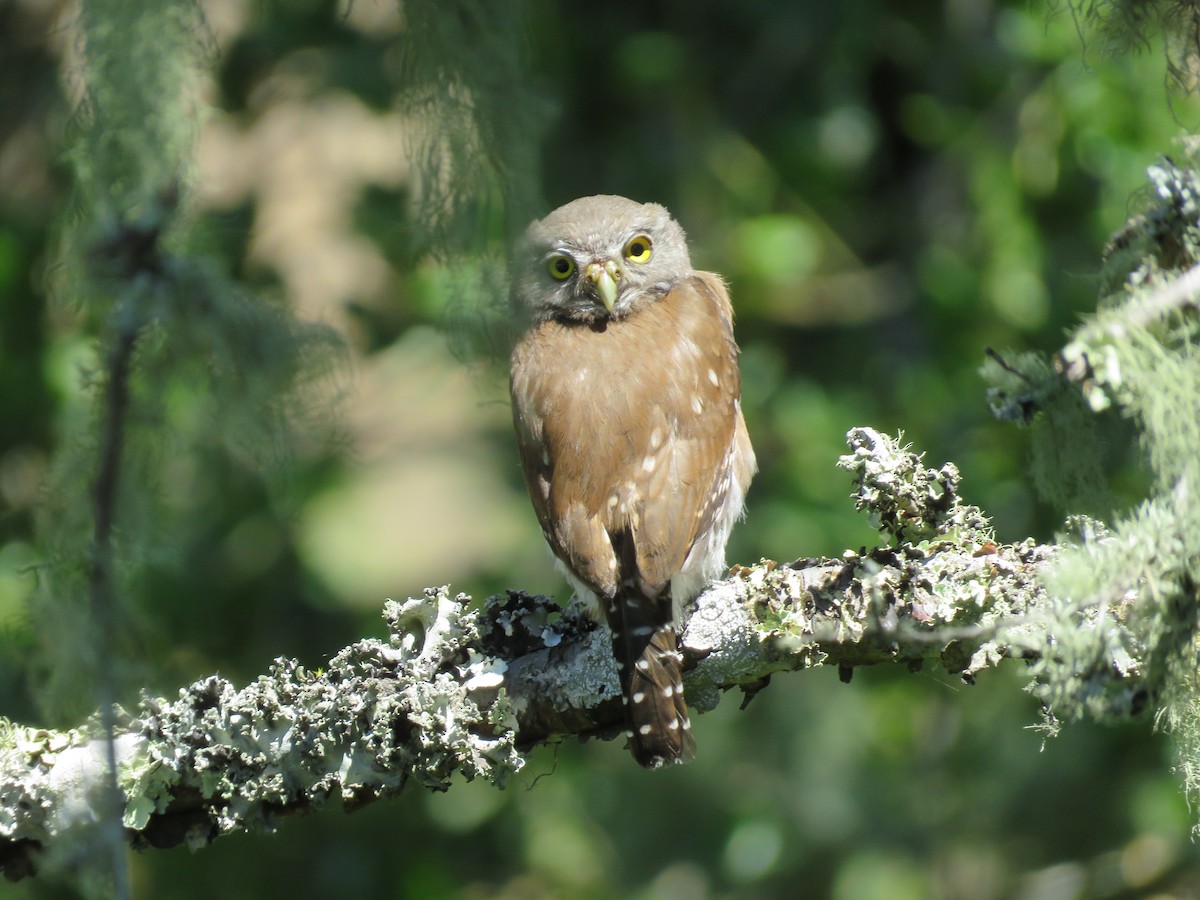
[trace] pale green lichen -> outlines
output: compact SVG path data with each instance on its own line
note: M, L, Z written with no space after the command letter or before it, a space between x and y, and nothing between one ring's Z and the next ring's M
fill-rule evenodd
M310 673L291 660L277 659L267 674L241 690L215 675L190 686L174 702L143 701L144 720L150 743L137 771L155 774L155 785L182 784L197 788L206 799L216 828L271 827L274 809L299 805L316 806L335 796L356 804L399 790L409 780L437 789L446 789L455 770L468 778L483 777L500 785L524 763L514 746L515 720L504 692L485 684L482 706L467 687L473 663L468 649L478 638L477 613L467 611L465 594L454 597L444 588L401 603L389 601L384 614L390 630L388 641L363 640L340 652L321 673ZM129 815L144 817L149 807L142 801Z
M962 504L958 495L960 475L953 463L946 462L939 470L924 468L922 458L900 442L871 428L856 428L847 433L847 441L852 452L839 458L837 466L848 471L854 476L856 509L867 512L873 524L883 533L899 541L920 546L922 542L963 539L979 543L993 539L990 525L977 507Z
M124 827L139 831L146 827L152 814L164 812L171 798L171 790L179 781L178 775L173 769L155 762L146 743L141 742L134 752L121 761L119 768L119 783L123 794L127 799L123 819Z
M41 841L51 838L65 828L77 823L79 808L84 806L97 779L101 763L96 737L87 728L58 731L27 727L0 718L0 837L16 837Z
M115 747L119 784L126 799L122 824L153 842L157 836L197 847L226 832L251 828L270 829L280 811L316 808L335 798L354 806L400 790L410 781L444 791L457 771L467 778L483 777L499 786L524 763L514 744L518 722L505 686L506 663L481 650L481 616L468 608L469 598L441 588L384 608L388 638L362 640L338 653L323 670L312 672L292 660L276 659L267 673L241 689L215 675L181 690L172 702L144 696L135 716L119 711ZM95 716L78 730L63 732L26 728L0 719L0 838L31 842L28 846L57 847L66 830L95 824L96 790L103 782L106 754L103 733Z

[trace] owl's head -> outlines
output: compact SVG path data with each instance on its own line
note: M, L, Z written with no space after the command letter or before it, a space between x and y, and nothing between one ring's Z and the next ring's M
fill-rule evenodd
M684 232L664 207L653 203L641 204L619 196L599 195L576 199L530 225L513 257L511 302L518 313L537 322L553 319L587 322L601 322L622 317L654 299L692 272Z

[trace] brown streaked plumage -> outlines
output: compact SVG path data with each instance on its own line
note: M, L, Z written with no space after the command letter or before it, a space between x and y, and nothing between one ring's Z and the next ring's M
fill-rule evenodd
M610 196L577 199L530 226L514 260L512 303L525 329L511 356L511 391L522 467L543 532L570 580L611 630L635 759L648 768L688 760L695 752L681 684L681 660L675 628L682 607L724 569L724 550L732 524L738 518L756 464L740 409L740 384L730 302L720 277L691 268L683 232L663 207Z

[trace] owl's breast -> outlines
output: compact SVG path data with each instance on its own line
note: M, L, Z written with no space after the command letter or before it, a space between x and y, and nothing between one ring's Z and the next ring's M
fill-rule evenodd
M570 485L572 503L583 503L589 514L602 516L607 523L622 512L623 498L650 477L663 478L669 473L656 471L661 451L669 451L671 442L715 438L728 444L739 387L729 311L722 303L723 294L708 290L703 276L694 276L649 304L598 329L583 323L547 321L528 331L513 354L513 393L517 416L541 444L552 491L556 484ZM729 432L723 436L703 434L706 429Z

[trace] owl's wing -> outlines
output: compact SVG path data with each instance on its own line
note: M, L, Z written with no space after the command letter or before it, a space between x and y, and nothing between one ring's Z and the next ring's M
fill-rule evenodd
M591 503L585 504L579 497L586 492L582 474L589 464L580 450L581 443L568 437L576 427L586 434L587 425L579 398L572 391L575 329L569 329L550 323L527 335L513 352L511 385L513 415L522 472L545 539L556 556L582 582L600 596L614 596L617 583L617 561L610 538Z
M708 273L697 273L671 290L653 309L663 320L653 324L660 341L658 372L646 391L649 426L641 441L647 452L631 469L641 501L632 528L640 576L647 591L660 591L682 568L697 541L705 539L718 524L735 484L739 504L750 474L742 472L741 445L749 446L740 409L740 381L737 346L734 342L730 301L722 280ZM723 557L724 538L716 552Z

